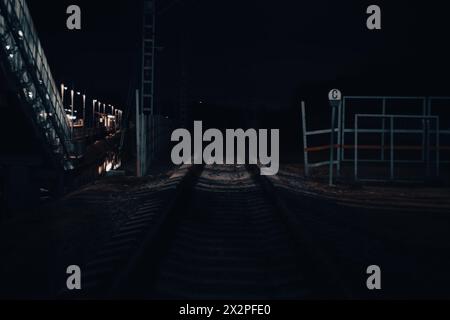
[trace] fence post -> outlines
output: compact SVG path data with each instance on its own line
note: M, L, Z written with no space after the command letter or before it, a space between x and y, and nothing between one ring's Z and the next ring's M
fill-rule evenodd
M391 149L390 160L390 179L393 181L395 179L394 168L395 155L394 136L394 117L392 116L390 116L390 145Z
M336 108L340 108L342 100L342 95L341 91L337 89L334 89L329 92L328 98L329 96L330 105L332 109L331 129L330 148L330 152L329 175L329 186L333 186L333 175L335 160L334 162L335 155L334 157L335 142L336 112ZM340 152L340 149L336 151ZM339 155L337 157L339 160ZM340 128L340 125L337 126Z
M304 168L305 176L309 178L309 170L308 151L307 133L306 120L306 116L305 103L306 102L302 101L301 102L302 121L303 137L304 157Z
M338 110L338 128L337 147L337 177L340 177L341 175L341 156L342 140L341 142L342 136L342 105L339 105Z
M345 123L346 117L346 97L343 97L342 108L342 117L341 122L342 120L341 128L342 132L341 141L341 161L346 161L345 154L345 148L346 128L346 121Z
M136 90L136 143L136 159L137 157L136 166L136 176L138 177L142 177L142 173L141 154L142 156L141 149L141 143L142 145L141 136L141 129L140 108L139 101L140 97L140 93L139 90Z
M330 148L330 155L329 174L329 186L333 186L333 179L334 163L334 159L335 139L335 127L336 107L332 105L332 120L331 129Z
M358 178L358 115L355 115L355 119L354 142L354 169L355 181L356 181L360 180Z
M386 118L383 117L382 120L382 131L383 129L382 135L381 154L381 160L384 161L385 159L385 138L386 122ZM386 114L386 99L387 98L383 97L382 108L382 115L385 116Z
M422 137L422 161L425 162L426 160L426 150L425 152L426 146L426 123L425 119L426 118L422 119L422 130L423 128ZM428 99L424 98L423 103L423 114L422 114L424 117L427 116L427 111Z
M439 117L435 120L436 122L436 177L439 178L440 174L440 119Z
M426 156L426 172L427 178L430 178L431 174L431 130L430 121L428 118L426 121L426 150L425 148Z

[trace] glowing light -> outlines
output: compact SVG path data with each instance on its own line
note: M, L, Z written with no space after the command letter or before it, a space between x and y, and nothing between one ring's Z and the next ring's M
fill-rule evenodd
M105 170L106 172L110 172L113 168L113 163L110 161L106 161L104 165L105 166Z
M117 162L114 166L114 170L116 170L120 168L121 166L122 165L120 160L118 161Z
M22 30L19 30L18 33L19 37L22 38L24 37L24 34Z

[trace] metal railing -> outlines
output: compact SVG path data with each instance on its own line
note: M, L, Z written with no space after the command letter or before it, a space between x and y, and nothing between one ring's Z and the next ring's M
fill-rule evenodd
M330 160L313 163L310 162L309 153L313 152L330 151L330 145L325 145L313 147L309 146L308 141L308 137L317 136L330 135L333 129L328 129L308 131L307 129L306 116L306 110L305 103L303 100L301 104L302 118L303 137L304 151L304 165L305 175L309 177L311 169L327 166L330 164ZM340 127L334 129L338 136L338 142L340 139ZM339 127L341 122L341 113L339 112L338 119ZM338 161L334 161L333 165L338 165ZM340 148L336 144L334 147Z
M342 138L341 143L344 147L347 143L347 138L349 135L353 138L355 132L355 128L350 128L346 126L346 118L348 113L349 107L348 103L353 100L362 101L366 102L370 101L379 103L380 111L382 111L378 114L382 116L387 115L387 106L388 102L396 101L397 102L415 102L420 105L421 113L417 114L423 117L440 116L433 109L435 101L448 101L450 106L450 97L412 97L390 96L347 96L343 98L342 111L342 122L340 126L342 131ZM380 159L373 159L372 162L386 162L385 153L384 154L385 146L386 121L382 120L382 129L366 129L358 131L361 133L380 133L381 151ZM422 128L414 130L403 130L397 129L396 132L405 134L412 133L422 134L422 161L425 161L425 152L426 136L425 123L423 123ZM350 162L354 159L346 156L346 151L350 148L341 148L339 159L340 162ZM441 128L439 133L441 140L445 138L450 138L450 128ZM450 160L443 159L440 163L450 163ZM390 114L397 115L403 115L395 112ZM392 107L402 106L400 104ZM354 117L350 118L354 121Z
M18 92L26 112L31 115L33 121L42 133L48 145L63 167L68 170L73 168L71 160L73 149L70 132L70 127L61 99L59 92L53 78L27 6L25 0L0 0L0 54L5 67L13 77L20 92Z
M359 154L360 149L373 150L381 150L384 157L384 151L389 150L389 180L396 180L395 171L395 163L405 163L409 164L426 162L426 176L430 177L432 163L435 165L435 177L439 177L440 171L440 138L439 117L435 116L394 115L364 114L355 114L354 145L354 175L356 181L386 181L386 179L361 179L359 175L359 166L360 162L372 162L375 160L360 159ZM384 135L389 134L389 142L388 146L384 146L384 138L382 146L374 145L363 146L359 144L359 135L362 133L376 133ZM410 146L412 145L399 146L395 144L395 134L422 134L425 138L425 146ZM364 118L369 119L382 119L384 124L387 118L390 128L381 130L365 130L360 128L360 120ZM400 130L395 128L395 120L421 120L425 125L425 130ZM395 150L409 151L414 150L423 151L424 157L424 161L406 160L400 160L395 158ZM435 150L435 160L433 163L431 160L430 154L433 149ZM435 135L435 146L431 147L431 135ZM434 122L435 129L431 130L430 122ZM411 179L406 181L413 181Z
M341 167L344 162L353 162L355 169L355 179L359 180L358 166L361 162L374 163L390 163L390 180L397 179L391 165L397 163L415 164L422 163L427 164L427 177L430 170L430 150L435 150L436 176L439 176L441 164L450 164L450 159L442 158L442 151L450 150L450 145L444 145L449 143L450 133L450 128L443 127L440 122L439 113L436 109L436 102L444 102L444 108L450 108L450 97L410 97L388 96L345 96L338 110L338 126L334 131L337 141L317 146L311 146L308 137L331 136L332 129L309 131L307 129L305 103L302 101L302 110L305 175L309 177L311 169L326 166L335 165L337 169L337 175L341 176ZM397 134L422 136L418 146L399 145L387 144L386 137L391 138ZM354 117L349 111L349 103L353 99L364 103L364 112L370 102L380 109L379 115L375 112L363 113L354 112ZM332 150L332 148L337 149L337 154L336 158L314 163L310 163L309 154ZM414 128L391 128L393 119L414 119L423 123ZM421 160L391 158L395 150L409 151L414 150L421 152ZM387 114L388 107L394 107L405 106L404 102L415 103L419 109L416 114L405 114L398 109L391 114ZM359 144L359 138L361 134L379 135L380 143L365 145ZM381 119L381 127L362 128L359 122L363 118ZM361 159L357 153L362 150L375 150L380 151L380 157L372 159ZM430 136L435 140L436 146L430 147ZM430 121L435 123L434 129L430 127ZM354 151L353 156L348 156L348 151ZM350 128L347 124L349 119L352 124ZM410 109L405 113L411 113Z

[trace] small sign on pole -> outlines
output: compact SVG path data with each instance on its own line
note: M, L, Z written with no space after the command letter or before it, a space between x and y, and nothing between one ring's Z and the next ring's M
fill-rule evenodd
M337 89L334 89L329 92L329 100L331 104L332 107L338 107L340 104L342 100L342 95L341 91Z
M330 153L329 176L329 185L333 187L333 181L334 161L335 135L336 109L340 107L342 99L342 94L340 90L336 89L332 89L329 93L329 97L330 105L332 109L331 129L330 148Z

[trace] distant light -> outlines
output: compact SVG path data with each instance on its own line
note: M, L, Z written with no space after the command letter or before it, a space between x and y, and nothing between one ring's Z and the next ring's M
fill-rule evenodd
M24 34L22 30L19 30L18 33L19 37L23 38L24 36Z
M81 95L81 93L79 92L77 92L77 95Z
M112 170L113 166L112 162L111 161L107 161L105 165L105 170L106 172L110 172Z
M34 95L33 96L33 92L29 91L28 93L28 97L31 99L32 99Z
M11 46L10 45L6 45L6 50L10 50L11 48Z
M115 116L109 115L108 114L108 118L111 119L115 119Z
M64 87L64 90L68 90L68 87Z
M9 54L9 58L11 59L15 56L13 54Z
M121 161L119 160L117 164L113 166L115 167L112 169L116 170L120 168L121 166Z

